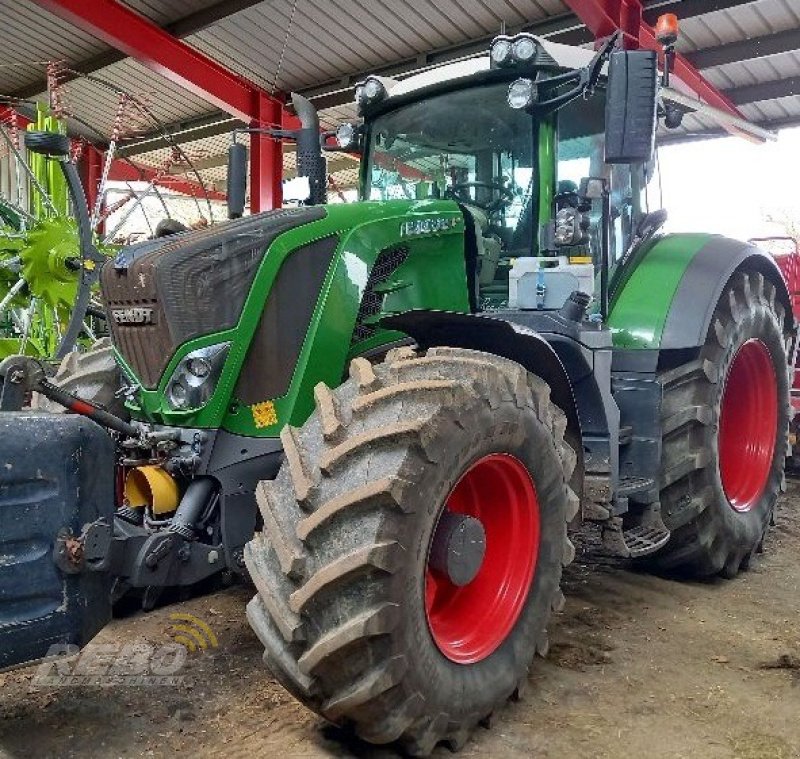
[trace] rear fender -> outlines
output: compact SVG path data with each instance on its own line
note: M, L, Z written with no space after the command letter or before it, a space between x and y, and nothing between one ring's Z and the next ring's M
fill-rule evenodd
M772 257L752 245L716 235L677 234L662 237L646 244L635 255L621 277L615 274L612 286L614 290L609 325L614 335L614 344L617 348L675 350L696 348L704 344L715 308L726 285L736 271L760 272L775 286L777 298L788 314L792 313L789 291L780 269Z
M777 299L783 306L788 318L793 319L789 291L782 272L773 258L755 246L722 237L713 237L692 259L673 298L665 324L661 344L661 349L678 349L699 346L705 343L715 309L725 287L736 272L741 271L760 273L775 286Z

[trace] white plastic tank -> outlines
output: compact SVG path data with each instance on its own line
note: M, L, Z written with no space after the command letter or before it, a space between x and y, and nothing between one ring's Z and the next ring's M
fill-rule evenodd
M509 307L523 309L559 309L573 291L577 290L592 296L594 292L595 269L589 257L521 257L514 260L509 275Z

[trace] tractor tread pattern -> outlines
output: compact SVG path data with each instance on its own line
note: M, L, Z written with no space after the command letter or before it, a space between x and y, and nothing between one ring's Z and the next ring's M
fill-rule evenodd
M661 492L662 518L672 534L664 548L642 561L660 570L698 577L708 577L719 574L730 578L747 567L749 558L766 531L780 486L780 471L774 466L763 497L766 507L760 515L749 514L746 519L738 518L726 501L718 481L717 421L722 392L718 385L732 359L730 347L753 334L774 336L775 345L784 345L788 335L784 311L775 300L775 288L761 273L740 271L734 275L716 308L707 340L698 359L663 373L661 379L663 385L662 422L663 430Z
M87 351L73 351L62 360L54 376L49 378L50 382L61 389L101 407L113 414L128 419L128 413L124 405L124 398L117 394L122 384L122 376L115 358L111 341L108 337L97 340ZM32 405L33 409L58 413L68 413L64 407L55 403L38 393L33 393Z
M465 422L453 411L467 401L483 405L489 415L493 404L508 402L531 408L550 432L562 466L565 513L570 521L577 513L580 501L567 485L577 458L564 439L565 417L551 402L548 384L506 359L464 349L432 348L424 354L406 346L391 350L379 366L359 357L350 363L350 379L334 391L318 386L314 393L316 410L302 429L286 428L282 434L287 462L275 480L259 484L259 501L266 529L248 544L244 558L258 593L248 608L248 618L266 649L265 660L275 675L299 700L331 721L351 724L362 738L378 744L399 740L407 753L426 757L441 741L460 748L479 721L489 719L491 712L455 718L444 712L429 714L424 694L406 684L407 659L403 651L388 657L381 654L401 620L400 606L391 602L376 603L363 588L389 580L407 560L405 548L392 535L392 525L413 517L406 495L414 468L435 465L441 443L433 433L444 420L463 435L469 434ZM563 521L562 564L566 565L576 554ZM527 668L509 688L503 700L519 695L526 685ZM548 649L545 618L535 642L537 654ZM548 609L563 609L564 597L557 582ZM331 613L338 599L346 599L346 611Z

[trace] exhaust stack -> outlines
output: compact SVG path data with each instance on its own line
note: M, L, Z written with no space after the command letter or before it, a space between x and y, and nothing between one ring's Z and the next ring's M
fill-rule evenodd
M311 101L296 93L292 93L292 103L301 124L300 129L294 130L270 129L256 129L236 130L228 153L228 216L232 219L241 217L244 213L247 184L247 165L248 159L247 148L243 145L235 142L237 132L244 132L266 134L278 140L286 139L295 141L297 150L296 161L298 177L307 177L309 185L309 197L304 201L304 205L317 205L326 202L327 174L326 161L322 153L322 144L318 114Z
M295 111L301 123L301 128L295 132L295 137L297 152L297 175L308 177L310 189L307 205L315 205L324 203L326 199L327 177L326 161L322 154L319 117L315 108L309 100L296 93L292 93L292 103Z

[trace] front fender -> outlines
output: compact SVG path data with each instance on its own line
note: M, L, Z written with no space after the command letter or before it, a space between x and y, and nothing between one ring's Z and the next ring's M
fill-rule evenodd
M570 378L556 352L546 340L534 331L503 319L460 313L429 310L414 310L383 318L380 323L388 328L406 333L415 340L420 347L425 349L435 346L446 346L473 349L502 356L518 363L547 382L550 387L552 401L567 414L568 428L580 435L581 428Z

